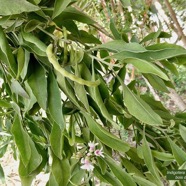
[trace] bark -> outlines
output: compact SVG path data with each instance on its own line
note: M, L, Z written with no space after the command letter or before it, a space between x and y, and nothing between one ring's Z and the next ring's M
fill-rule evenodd
M168 95L174 102L180 110L181 111L186 111L186 105L184 101L182 99L174 89L169 88L170 93Z

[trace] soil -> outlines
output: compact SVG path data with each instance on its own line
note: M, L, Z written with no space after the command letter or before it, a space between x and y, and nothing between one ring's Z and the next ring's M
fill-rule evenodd
M18 170L19 162L14 159L12 153L8 152L4 155L4 157L0 159L0 163L4 171L5 177L5 183L2 182L2 180L0 180L0 185L3 186L21 186L21 182L18 174ZM49 176L49 174L40 173L33 182L32 186L45 186L48 180Z

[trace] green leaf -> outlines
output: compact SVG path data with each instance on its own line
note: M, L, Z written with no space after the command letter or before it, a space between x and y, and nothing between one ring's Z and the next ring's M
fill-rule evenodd
M53 174L51 172L50 174L49 181L48 181L46 186L59 186Z
M38 26L42 26L40 27L44 26L44 23L40 22L39 20L33 19L29 21L28 22L25 26L24 29L25 32L31 32L35 30Z
M111 19L110 22L110 29L112 33L116 40L117 39L121 39L121 35L118 31L115 24L113 19Z
M9 0L3 1L5 0L0 0L0 15L4 15L2 16L9 15L20 14L24 12L31 12L40 10L40 8L39 7L32 4L24 0Z
M67 159L60 160L56 157L53 157L52 168L52 172L54 176L56 181L57 181L58 185L65 186L67 186L68 183L70 178L70 167L69 160Z
M62 131L58 125L59 124L54 123L52 129L50 136L50 138L51 148L54 154L60 159L62 159L62 155L63 147L64 140Z
M68 137L69 145L72 146L74 146L75 142L75 137L76 139L75 132L75 127L76 121L73 114L72 116L71 114L70 120L69 118L69 122Z
M21 72L23 69L25 61L25 55L24 50L20 47L19 49L18 47L17 56L18 70L17 74L16 79L18 79L21 73Z
M5 183L5 177L3 169L0 163L0 179L3 184Z
M72 0L55 0L54 8L52 17L53 19L61 14L70 3L74 1Z
M64 118L63 119L62 109L62 105L60 91L56 80L52 72L50 72L48 78L48 109L49 113L54 121L58 124L59 128L63 131L65 127Z
M77 40L81 41L79 42L86 44L84 43L89 43L100 44L101 43L100 40L93 35L83 30L81 30L80 29L79 34L77 38Z
M105 161L109 166L113 173L119 180L122 184L124 186L136 186L136 185L132 177L123 169L121 167L119 164L107 155L105 155Z
M13 55L10 47L6 37L1 26L0 27L0 59L1 59L3 63L5 63L9 66L11 74L14 76L12 77L15 77L17 73L17 66ZM3 6L0 6L0 10L1 8Z
M138 53L129 51L130 50L122 51L120 52L111 56L111 58L114 58L118 60L123 60L127 58L137 58L139 59L149 61L147 62L158 61L163 60L178 56L185 55L186 55L186 50L182 48L178 48L174 47L176 48L168 48L156 50L150 50Z
M29 85L27 81L23 82L25 83L25 89L28 93L29 95L29 99L24 99L24 111L27 112L31 109L32 109L32 108L37 101L37 100L32 91L32 90Z
M14 92L16 94L28 99L30 98L26 91L25 91L18 81L14 79L11 79L11 87L10 85L12 92Z
M74 89L76 94L79 99L83 104L88 112L90 112L90 108L89 105L86 91L84 85L80 85L79 83L75 82L74 83ZM75 75L81 78L81 75L80 75L77 63L76 62L75 71Z
M62 21L60 20L74 20L88 24L93 25L95 24L95 21L88 16L82 12L78 10L73 7L67 7L62 13L53 20L58 26L61 26L62 25Z
M144 37L142 41L140 43L146 42L150 40L153 40L159 38L170 38L171 36L171 35L165 32L160 31L157 35L157 32L153 32Z
M148 62L144 60L133 58L127 58L120 63L126 63L134 65L140 72L145 73L150 73L156 75L165 80L168 81L169 79L166 74L161 71L157 66L150 62Z
M7 108L11 108L11 104L7 101L5 100L1 100L0 98L0 107L2 108L3 107Z
M30 59L30 53L26 50L24 50L24 55L25 55L24 59L25 59L23 68L20 75L23 80L25 78L27 74L28 66Z
M118 75L121 80L124 80L126 73L126 68L125 67L126 66L122 67L119 71L117 75ZM118 91L118 87L121 85L119 80L117 79L119 78L115 78L115 81L114 81L112 93L114 93L117 89Z
M64 92L73 103L75 105L76 105L77 108L80 108L80 104L77 98L76 98L74 90L69 83L65 78L65 77L61 75L62 74L57 71L55 71L55 73L57 77L57 81L61 90Z
M79 169L76 173L71 176L73 177L71 177L69 182L68 185L68 186L81 185L82 180L85 175L85 170L81 169Z
M17 145L22 161L25 166L27 166L30 160L31 156L31 149L29 143L29 137L28 135L23 128L20 117L17 114L14 119L14 120L11 131L14 137L16 145Z
M179 131L181 136L186 143L186 127L180 124L179 127Z
M101 45L99 45L94 48L93 47L93 51L95 49L105 49L111 51L117 52L128 51L136 53L139 53L147 51L143 46L138 43L127 43L122 40L113 40L115 41L111 41Z
M145 177L141 171L137 169L135 165L129 160L125 158L121 157L122 166L123 164L124 166L127 170L127 172L128 172L135 175L136 176L138 176L144 179L145 179Z
M159 115L155 113L149 105L139 97L133 93L132 92L127 86L123 85L124 87L124 102L130 114L134 116L141 121L147 124L152 125L161 125L163 124L162 120Z
M97 167L95 167L94 172L93 172L98 179L102 182L104 182L110 184L114 186L122 186L121 182L117 179L110 173L107 171L104 175L102 174L100 169Z
M158 77L158 76L151 74L144 74L144 76L152 86L154 88L157 90L162 91L168 93L169 93L169 91L166 86L163 80Z
M158 186L154 183L151 183L153 182L146 179L144 179L144 178L139 176L133 175L133 178L135 182L141 186Z
M31 33L27 32L22 32L21 35L22 33L23 40L24 40L22 44L25 45L30 48L37 54L40 56L41 56L45 57L46 55L46 50L47 46L38 38Z
M170 144L172 151L173 154L178 164L181 165L186 161L186 152L184 150L174 143L174 141L172 141L169 137L168 140Z
M121 2L124 8L130 6L131 6L131 1L129 0L121 0Z
M172 63L167 60L162 60L161 63L164 67L165 68L171 71L171 73L172 73L177 76L179 75L179 73L176 66Z
M173 161L174 160L174 156L172 154L163 152L160 152L156 150L153 150L151 151L153 156L154 157L162 161Z
M143 141L142 150L145 163L152 175L155 179L156 180L156 184L162 186L160 185L164 185L163 184L160 177L158 173L158 170L154 161L151 150L147 141L145 137L145 132L143 136Z
M45 71L43 67L39 65L37 65L36 64L35 69L32 74L28 79L28 83L31 88L33 93L35 96L41 108L43 108L45 111L47 107L47 82L46 75Z
M130 148L129 144L126 143L104 129L101 125L94 121L90 115L84 112L82 113L85 117L90 130L94 135L98 137L101 142L110 147L113 148L113 149L124 153L130 149Z

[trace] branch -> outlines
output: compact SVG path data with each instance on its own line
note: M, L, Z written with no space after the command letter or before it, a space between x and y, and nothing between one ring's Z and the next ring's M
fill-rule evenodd
M178 35L181 39L185 47L186 47L186 37L183 32L183 30L180 25L176 16L175 12L172 7L168 0L165 0L165 4L167 8L170 13L170 15L175 24L177 28L177 33Z

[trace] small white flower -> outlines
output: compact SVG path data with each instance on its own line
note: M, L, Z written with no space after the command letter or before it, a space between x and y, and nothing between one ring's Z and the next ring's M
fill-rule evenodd
M98 144L99 143L95 143L90 141L88 144L89 148L90 146L89 151L92 152L96 149L95 148Z
M95 150L94 154L97 156L100 156L104 158L103 151L102 152L103 148L102 148L100 149Z
M89 160L90 159L84 158L86 159L82 158L81 161L81 162L83 165L79 168L84 169L88 171L93 171L94 167Z

